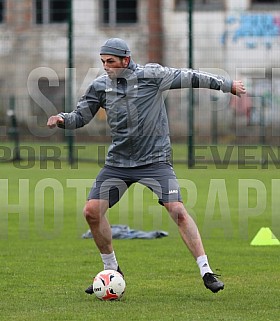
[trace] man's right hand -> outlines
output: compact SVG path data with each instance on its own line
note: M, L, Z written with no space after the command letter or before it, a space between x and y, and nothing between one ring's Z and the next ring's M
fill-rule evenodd
M234 80L232 86L232 87L231 93L236 96L241 97L241 95L246 94L246 90L244 85L242 81L240 80Z
M60 124L64 124L64 120L61 116L57 115L55 116L51 116L48 120L47 125L49 128L53 128L57 126L60 122Z

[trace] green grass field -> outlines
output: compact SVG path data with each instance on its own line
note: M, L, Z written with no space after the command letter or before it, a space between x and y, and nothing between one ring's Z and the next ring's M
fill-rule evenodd
M101 259L92 241L80 238L87 228L82 215L83 204L92 182L100 168L97 164L81 163L74 169L63 163L60 169L55 169L51 161L46 169L38 161L30 168L18 168L11 163L0 164L0 276L0 320L99 320L150 320L154 321L185 320L272 321L279 320L280 266L279 246L250 247L251 241L261 227L270 227L279 238L279 207L280 203L279 170L272 165L267 169L256 168L240 169L234 165L219 170L213 165L203 169L188 170L184 164L174 166L181 185L185 204L198 224L211 265L225 283L224 291L214 294L205 289L195 262L179 237L176 228L150 191L136 184L132 187L119 204L111 209L108 214L111 224L127 224L132 228L147 230L164 230L169 232L169 237L152 240L114 240L114 245L120 265L125 274L127 286L125 295L120 302L102 302L84 293L93 276L102 269Z

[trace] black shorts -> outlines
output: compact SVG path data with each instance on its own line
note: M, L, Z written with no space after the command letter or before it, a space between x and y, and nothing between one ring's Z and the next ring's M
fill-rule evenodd
M128 168L113 167L111 166L105 165L98 175L94 184L89 194L88 199L103 199L109 201L109 207L111 207L118 202L127 189L134 183L140 183L149 188L158 196L159 202L162 206L165 203L180 201L182 202L179 185L172 166L168 163L155 163L143 166Z

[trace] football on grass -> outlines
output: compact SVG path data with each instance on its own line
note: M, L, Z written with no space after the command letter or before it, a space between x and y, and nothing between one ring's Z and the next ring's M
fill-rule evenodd
M103 270L96 275L93 281L93 289L94 293L98 299L106 301L107 300L116 300L120 299L123 295L126 287L125 281L122 275L118 272L114 270Z

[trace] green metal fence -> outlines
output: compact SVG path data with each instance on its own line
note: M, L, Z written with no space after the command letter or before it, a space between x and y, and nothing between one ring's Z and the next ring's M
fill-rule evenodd
M69 145L68 159L71 163L75 145L103 143L107 144L110 140L110 132L106 123L106 114L101 110L90 124L74 133L58 129L52 131L46 128L46 121L51 114L74 109L79 98L85 91L89 83L98 75L102 73L102 66L99 60L99 48L108 37L122 37L130 44L134 61L144 64L152 59L170 67L183 68L191 67L225 75L234 79L241 78L247 86L248 95L240 99L234 99L229 95L200 90L177 90L168 93L166 97L167 110L169 117L171 139L174 144L180 143L185 146L184 157L175 156L174 160L189 162L190 167L199 161L195 148L199 146L274 146L277 150L280 140L279 122L280 80L278 56L280 44L280 3L267 1L266 8L252 1L250 7L229 9L230 1L171 1L167 0L147 1L97 1L85 0L59 1L43 0L39 1L25 0L19 2L10 0L1 1L0 14L0 135L2 145L12 142L18 145L28 142L35 144L56 143ZM213 158L210 153L207 157L210 162ZM278 156L276 152L272 157L276 161Z

